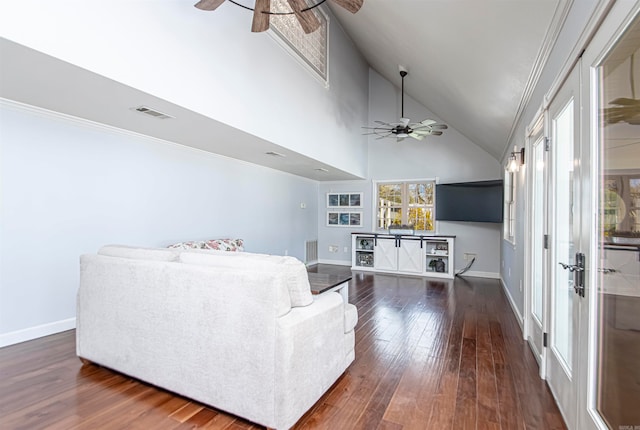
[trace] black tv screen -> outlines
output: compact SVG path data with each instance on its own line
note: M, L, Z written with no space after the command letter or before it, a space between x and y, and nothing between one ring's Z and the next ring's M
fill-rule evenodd
M498 180L443 184L436 184L436 220L443 221L457 221L503 223L503 180Z

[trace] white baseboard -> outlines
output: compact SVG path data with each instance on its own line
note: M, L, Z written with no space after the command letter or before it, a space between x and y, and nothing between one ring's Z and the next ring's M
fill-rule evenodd
M524 333L524 318L520 313L508 289L504 281L500 276L500 281L504 292L508 299L510 305L514 314L519 325L522 333Z
M73 329L76 327L76 317L28 328L2 334L0 334L0 347L8 346L57 333Z
M351 266L351 260L346 261L344 260L333 260L319 259L318 262L320 264L327 264L336 265L347 266Z
M461 276L477 277L493 279L500 279L500 274L495 272L470 271L468 271L460 275Z

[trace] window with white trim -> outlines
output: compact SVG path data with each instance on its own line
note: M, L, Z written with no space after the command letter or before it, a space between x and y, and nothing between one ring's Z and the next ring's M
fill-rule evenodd
M505 169L504 184L504 196L503 219L503 233L504 239L512 243L515 243L515 222L516 206L515 173Z
M284 43L289 50L300 59L325 82L327 82L328 32L328 19L326 14L319 7L312 10L320 21L320 27L315 31L309 34L305 34L296 16L292 14L280 15L272 15L270 21L270 28ZM286 13L291 11L291 7L287 0L273 0L271 3L271 11L275 13Z
M435 181L422 180L420 181L408 181L376 182L376 225L378 230L386 230L392 225L411 225L417 231L435 232Z

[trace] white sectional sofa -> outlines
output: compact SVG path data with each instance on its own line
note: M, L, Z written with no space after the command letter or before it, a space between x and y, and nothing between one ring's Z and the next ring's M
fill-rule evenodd
M242 253L157 248L147 249L119 246L105 246L96 254L80 256L81 274L77 302L77 355L83 359L98 364L271 428L286 429L294 425L339 377L354 359L354 329L357 319L357 310L336 292L311 296L305 265L294 258Z

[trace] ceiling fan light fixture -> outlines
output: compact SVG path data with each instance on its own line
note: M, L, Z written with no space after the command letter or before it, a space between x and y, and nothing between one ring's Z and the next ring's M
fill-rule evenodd
M438 136L443 134L440 130L444 130L448 128L446 124L438 124L434 119L426 119L420 122L412 123L410 119L404 116L404 79L408 73L406 67L400 65L399 70L401 78L401 116L399 122L395 123L389 123L376 120L374 122L377 126L369 127L365 126L364 129L368 129L365 135L378 135L377 139L381 139L387 137L396 138L398 142L404 140L404 138L411 137L417 140L423 140L425 136L429 135Z

